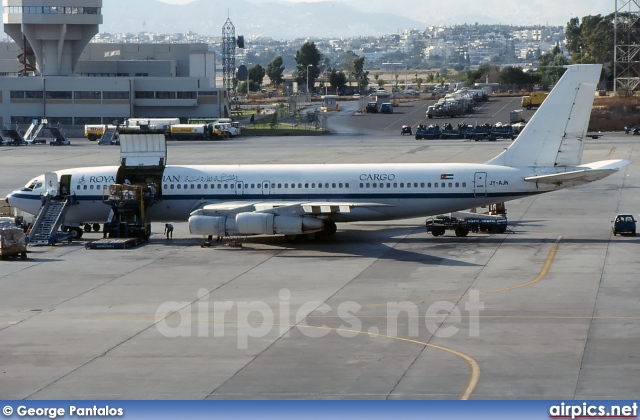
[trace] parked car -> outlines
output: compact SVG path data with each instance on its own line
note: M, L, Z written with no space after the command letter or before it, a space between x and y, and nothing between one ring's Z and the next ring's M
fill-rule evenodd
M368 102L366 106L366 112L369 113L377 113L378 111L378 109L377 102Z
M412 135L412 129L411 125L403 125L401 128L401 135L403 135L407 134Z
M392 114L393 112L393 107L391 103L382 103L380 108L380 112L383 113L388 114Z

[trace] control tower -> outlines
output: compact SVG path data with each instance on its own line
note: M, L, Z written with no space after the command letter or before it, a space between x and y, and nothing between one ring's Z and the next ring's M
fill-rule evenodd
M36 70L38 74L46 76L69 76L74 74L75 67L83 50L94 36L99 32L99 25L103 23L102 10L102 0L58 0L54 1L40 0L2 0L4 11L3 17L4 31L19 45L23 47L23 54L33 52L36 62ZM43 6L43 4L56 4L53 6Z

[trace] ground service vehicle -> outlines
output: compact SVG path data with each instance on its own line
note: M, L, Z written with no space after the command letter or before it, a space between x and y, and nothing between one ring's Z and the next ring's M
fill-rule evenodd
M401 128L401 135L403 135L407 134L412 135L412 129L411 125L403 125Z
M416 140L427 139L439 139L441 134L440 126L433 124L427 127L420 125L416 131L415 138Z
M366 106L366 113L377 113L378 111L377 102L368 102Z
M460 237L467 236L469 232L478 233L476 232L505 233L507 229L507 217L501 217L486 218L478 217L459 218L454 216L444 215L428 218L425 223L426 228L428 233L430 233L435 237L444 235L447 230L453 230L456 236Z
M210 124L176 124L170 126L170 137L176 139L211 139L212 135L211 126Z
M95 141L100 138L101 138L107 128L116 128L116 125L85 125L84 135L87 139L91 141Z
M613 222L612 228L612 232L615 236L618 234L628 234L632 236L636 236L636 221L632 215L628 214L618 214Z
M534 107L539 107L544 101L547 97L549 93L540 91L534 91L529 95L523 96L521 102L521 106L529 110Z

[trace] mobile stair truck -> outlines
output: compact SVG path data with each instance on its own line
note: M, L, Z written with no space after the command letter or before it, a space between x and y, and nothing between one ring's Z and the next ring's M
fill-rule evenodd
M133 247L147 241L151 234L151 225L147 215L148 209L159 202L161 198L162 175L166 162L167 153L166 148L166 140L164 134L157 133L153 134L120 134L120 165L116 178L116 183L103 187L103 202L111 208L110 216L103 228L103 239L85 244L86 249L125 249Z

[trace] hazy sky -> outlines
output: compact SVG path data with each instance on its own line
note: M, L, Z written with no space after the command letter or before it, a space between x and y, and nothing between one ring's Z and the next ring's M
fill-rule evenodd
M463 0L289 0L269 0L284 2L296 2L325 1L329 3L343 2L357 9L370 12L385 13L407 17L419 22L424 22L428 24L440 24L473 23L474 16L490 17L502 23L517 24L542 24L565 25L572 16L580 18L589 15L606 15L615 12L615 0ZM175 4L186 4L196 0L158 0L166 3ZM256 4L265 0L249 0ZM625 2L621 0L620 4Z

